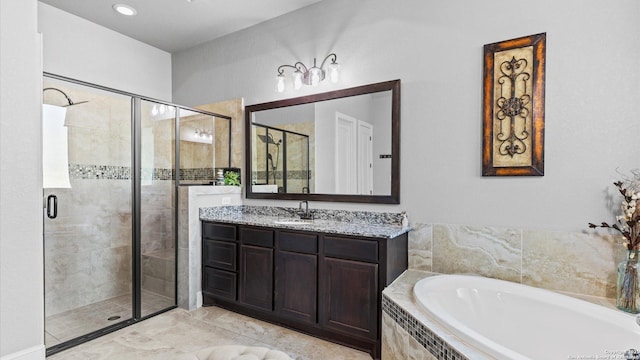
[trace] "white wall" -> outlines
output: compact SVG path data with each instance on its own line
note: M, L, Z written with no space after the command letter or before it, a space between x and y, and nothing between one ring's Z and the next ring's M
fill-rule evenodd
M138 41L86 20L43 3L38 3L39 29L43 36L43 51L44 71L99 85L171 102L171 54Z
M391 184L391 159L387 158L380 158L380 155L391 154L391 124L389 120L392 114L391 107L391 92L389 90L383 94L377 95L372 97L371 117L374 125L373 146L373 162L374 194L390 194Z
M382 0L356 1L326 0L296 12L177 54L173 56L173 97L178 103L197 104L243 96L247 105L301 95L290 90L281 95L274 91L276 70L279 65L302 61L309 64L315 58L335 51L341 66L341 79L338 86L325 82L317 89L306 87L303 93L318 92L400 78L402 82L401 206L311 203L316 207L365 208L377 210L407 210L412 221L428 223L485 224L531 228L584 229L587 222L613 218L605 193L617 177L616 171L640 167L638 144L640 125L636 110L640 89L637 60L640 56L639 23L640 3L634 0L601 1L597 0L541 0L515 14L511 0L480 2L473 0L437 1L406 0L398 3ZM542 32L547 32L545 177L481 177L482 45Z
M44 359L44 328L42 226L42 189L41 166L41 124L40 120L41 98L41 42L37 30L37 4L35 0L1 0L0 5L0 254L0 358L5 359Z
M171 101L171 59L169 54L33 0L1 0L0 5L0 252L0 355L3 359L44 359L43 237L42 231L41 129L40 112L43 63L44 71L164 100ZM39 27L44 34L42 38L38 34Z
M322 102L317 103L315 107L315 132L316 138L315 145L315 189L317 193L326 193L331 194L336 192L336 184L335 180L336 169L335 165L336 153L335 149L336 147L335 139L336 135L336 111L363 121L370 122L370 105L371 97L364 94L364 96L351 97Z

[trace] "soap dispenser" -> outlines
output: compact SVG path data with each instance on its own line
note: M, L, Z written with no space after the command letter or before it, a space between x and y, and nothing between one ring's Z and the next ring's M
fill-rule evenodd
M402 219L401 223L403 227L408 227L409 225L408 217L407 216L406 211L404 211L400 214L402 214Z

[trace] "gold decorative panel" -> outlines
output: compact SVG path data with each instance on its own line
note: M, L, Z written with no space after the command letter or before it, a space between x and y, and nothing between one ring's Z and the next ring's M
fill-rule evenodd
M483 117L483 176L520 175L542 176L544 172L544 95L545 49L546 33L485 45L484 50Z

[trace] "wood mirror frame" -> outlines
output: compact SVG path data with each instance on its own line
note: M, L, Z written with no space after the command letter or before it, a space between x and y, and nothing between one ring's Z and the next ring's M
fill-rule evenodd
M245 151L246 163L245 178L246 198L253 199L297 200L341 202L400 204L400 198L400 83L400 79L383 82L334 91L246 106L245 110ZM252 141L251 136L252 116L254 112L285 107L319 102L323 101L379 92L391 91L391 188L390 195L362 195L340 194L302 193L260 193L252 191L252 168L251 157L252 152L251 145Z

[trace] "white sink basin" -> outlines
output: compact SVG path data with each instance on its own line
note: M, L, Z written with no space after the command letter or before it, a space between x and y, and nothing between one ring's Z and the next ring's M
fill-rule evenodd
M285 220L275 220L274 222L275 224L286 225L299 225L312 224L314 220L294 219L287 219Z

